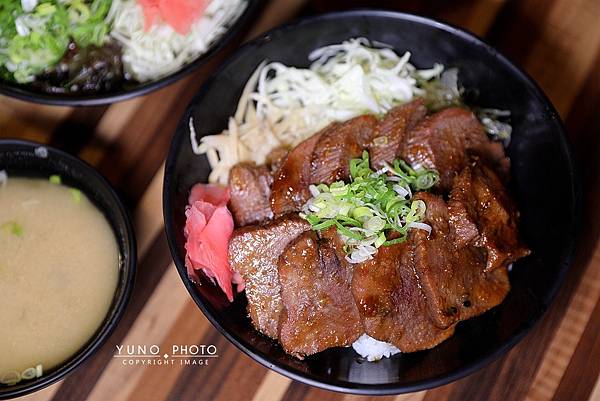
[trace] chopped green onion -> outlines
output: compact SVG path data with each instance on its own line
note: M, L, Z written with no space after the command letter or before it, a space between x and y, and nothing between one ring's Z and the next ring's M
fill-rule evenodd
M36 377L36 368L31 367L26 369L21 373L21 378L24 380L28 380L32 379Z
M385 221L380 217L378 216L374 216L370 218L364 223L364 228L371 231L375 232L379 232L383 229L385 225Z
M75 188L70 188L69 191L74 202L76 203L80 203L81 201L82 195L81 191Z
M351 225L357 227L359 227L361 224L362 223L357 220L352 218L344 215L338 215L337 218L337 220Z
M56 185L61 185L62 181L61 176L59 175L51 175L49 178L49 182Z
M6 232L14 235L20 237L23 235L23 228L21 225L14 221L10 221L2 224L0 227Z
M419 190L425 190L429 189L435 185L439 180L439 174L435 171L430 170L425 172L420 175L418 175L415 181L415 187Z
M13 371L11 371L4 374L0 377L0 384L8 385L11 386L17 384L20 380L21 382L21 376L19 372Z
M369 218L373 216L372 210L367 207L358 207L353 210L352 214L355 219L361 221L366 219L364 218Z
M406 241L406 236L405 236L391 240L386 241L382 244L385 246L388 246L397 244L402 243Z
M350 230L344 226L336 220L333 220L335 224L337 227L339 233L347 237L357 240L362 240L363 238L361 235L354 232Z
M384 232L382 230L378 236L377 240L374 242L374 246L377 248L378 248L384 244L385 244L386 241L386 237Z
M398 159L380 171L375 172L370 168L369 153L365 150L360 157L349 161L350 182L336 181L330 185L320 184L311 186L312 197L304 207L302 215L311 225L314 230L323 230L335 225L339 233L344 236L345 242L344 248L348 258L352 263L365 260L366 255L371 255L381 246L388 246L405 241L409 229L425 217L426 204L422 200L411 201L412 193L430 189L440 180L437 171L420 168L415 169L402 160ZM395 232L400 236L388 241L386 231Z
M336 224L336 220L326 220L326 221L316 224L312 226L313 230L318 231L320 231L330 227Z
M313 215L306 215L304 218L313 226L319 223L320 221L320 220L317 216Z

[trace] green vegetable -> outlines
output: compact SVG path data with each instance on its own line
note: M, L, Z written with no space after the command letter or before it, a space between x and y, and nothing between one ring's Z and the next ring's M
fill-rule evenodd
M51 175L49 178L49 182L56 185L61 185L62 181L60 175Z
M42 0L29 12L24 11L20 1L14 0L0 0L0 74L19 83L25 83L33 81L36 76L58 63L67 50L69 43L73 40L80 48L92 45L100 46L104 43L109 32L109 23L106 19L113 0Z
M412 201L412 192L428 190L438 182L439 176L435 170L414 169L403 161L398 159L378 173L370 169L368 152L364 151L361 158L353 159L349 162L350 176L350 183L339 181L328 186L324 184L310 187L313 196L304 207L302 216L309 222L314 230L323 230L335 225L338 231L346 240L346 252L351 253L360 249L367 253L374 252L377 248L402 242L406 239L411 223L419 222L425 214L426 206L422 200ZM395 233L392 240L387 239L391 233Z
M458 69L452 68L442 72L431 79L427 79L417 78L419 87L424 90L424 98L427 106L430 110L435 111L452 106L459 106L463 105L463 95L464 89L459 85L458 76Z
M21 225L14 221L10 221L2 224L0 227L6 232L14 235L20 237L23 235L23 229Z
M80 190L74 188L70 188L69 191L71 194L72 198L75 203L79 203L81 202L82 194Z

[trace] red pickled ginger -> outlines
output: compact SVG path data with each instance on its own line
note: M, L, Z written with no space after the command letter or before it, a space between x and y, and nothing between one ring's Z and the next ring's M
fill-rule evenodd
M201 270L210 278L216 281L226 295L229 301L233 301L232 283L237 284L238 292L244 289L244 285L240 275L232 270L228 258L228 248L234 225L232 216L226 206L229 199L229 189L217 185L207 184L197 184L192 189L189 199L189 205L185 210L186 222L184 231L186 238L186 266L191 279L198 281L196 270Z
M145 29L149 30L151 26L161 20L168 24L178 33L185 35L190 32L192 24L198 20L202 15L210 0L137 0L143 9L145 20Z

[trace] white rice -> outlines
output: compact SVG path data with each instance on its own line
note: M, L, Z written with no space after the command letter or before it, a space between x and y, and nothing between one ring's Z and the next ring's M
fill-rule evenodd
M364 334L356 340L352 345L353 349L360 355L365 358L370 362L377 361L384 357L389 357L401 352L398 348L391 344L377 340L365 334Z

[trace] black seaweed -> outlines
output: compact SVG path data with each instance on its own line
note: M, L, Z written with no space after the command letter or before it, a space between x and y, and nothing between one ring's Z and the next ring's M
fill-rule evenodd
M91 94L107 92L121 88L125 79L121 57L121 47L112 40L100 47L91 45L81 49L73 41L69 45L67 51L61 60L53 67L37 77L31 85L37 90L52 94Z

